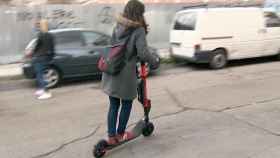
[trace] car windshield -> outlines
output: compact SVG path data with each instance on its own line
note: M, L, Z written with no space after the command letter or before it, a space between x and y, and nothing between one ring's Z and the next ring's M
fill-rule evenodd
M176 16L174 28L176 30L195 30L196 20L197 14L193 12L189 12L187 13L181 13Z

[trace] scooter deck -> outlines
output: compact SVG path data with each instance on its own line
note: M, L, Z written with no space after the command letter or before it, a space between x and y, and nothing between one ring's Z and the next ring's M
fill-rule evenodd
M145 126L145 121L142 120L141 119L131 131L134 137L125 141L123 141L114 145L108 145L106 148L106 150L111 150L121 145L133 140L142 135L142 131Z

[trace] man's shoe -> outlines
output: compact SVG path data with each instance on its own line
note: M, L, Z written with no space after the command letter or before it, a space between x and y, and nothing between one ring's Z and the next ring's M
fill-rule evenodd
M37 98L40 100L43 100L48 99L52 97L52 94L49 92L45 92Z
M41 96L45 91L42 89L40 89L36 91L35 94L37 96Z

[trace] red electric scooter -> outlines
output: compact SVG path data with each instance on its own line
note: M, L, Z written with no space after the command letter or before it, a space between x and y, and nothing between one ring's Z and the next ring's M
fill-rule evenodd
M139 78L137 92L138 90L138 101L143 105L144 113L144 117L142 120L138 121L134 127L131 131L132 135L133 133L133 138L120 142L117 144L113 145L109 145L107 141L103 139L98 142L95 146L93 152L94 157L99 158L103 157L107 152L121 145L133 140L142 135L146 137L150 136L153 132L154 130L154 126L152 122L150 122L149 115L151 108L151 101L147 96L147 83L146 79L148 74L146 65L143 61L141 64L140 71L138 77Z

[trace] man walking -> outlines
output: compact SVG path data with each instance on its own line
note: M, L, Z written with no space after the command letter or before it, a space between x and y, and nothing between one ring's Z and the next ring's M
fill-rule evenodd
M52 97L51 93L48 91L47 87L47 83L44 78L44 72L47 70L49 63L52 59L54 55L54 40L53 36L49 33L48 32L48 24L47 20L41 20L40 23L40 31L37 38L37 42L32 55L32 59L36 74L36 79L38 87L38 89L35 93L38 99L47 99Z

